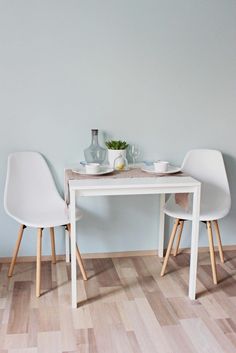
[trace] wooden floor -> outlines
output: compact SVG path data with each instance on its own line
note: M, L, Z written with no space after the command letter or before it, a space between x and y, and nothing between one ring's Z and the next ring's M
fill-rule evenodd
M226 265L217 264L219 283L218 287L212 284L211 270L208 253L200 254L197 289L198 287L198 301L192 302L187 298L189 254L181 254L175 259L171 258L168 267L168 273L163 278L159 277L161 261L155 256L131 258L86 260L85 264L90 279L85 283L79 276L79 309L72 310L70 306L70 267L63 262L53 265L49 262L43 263L42 276L42 288L43 294L39 300L35 298L35 263L18 264L12 279L8 280L7 275L8 265L4 264L0 265L0 353L73 353L77 352L86 353L197 353L236 353L236 252L226 252Z

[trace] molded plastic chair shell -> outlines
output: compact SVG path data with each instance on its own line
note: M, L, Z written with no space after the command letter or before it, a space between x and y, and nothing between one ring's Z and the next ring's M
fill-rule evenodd
M221 219L227 215L231 206L231 202L230 191L227 176L223 159L221 152L216 150L200 149L188 151L183 162L181 170L185 173L191 176L201 182L201 197L200 220L203 221L209 221ZM171 217L186 220L192 220L192 201L190 196L189 198L189 208L186 210L176 204L174 194L167 202L165 208L165 213Z
M67 205L59 193L57 189L48 166L45 160L41 154L37 152L17 152L9 155L8 160L7 174L4 197L4 204L6 212L13 218L20 223L30 227L45 228L69 224L69 213ZM80 218L79 213L76 219Z

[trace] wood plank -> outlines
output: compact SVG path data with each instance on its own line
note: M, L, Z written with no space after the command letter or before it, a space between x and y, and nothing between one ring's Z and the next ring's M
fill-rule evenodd
M84 329L76 330L76 335L77 339L76 346L77 348L76 352L96 353L98 353L94 332L95 331L91 328L89 329Z
M42 294L51 290L52 288L52 273L51 266L52 266L50 261L44 261L46 262L41 262L41 294Z
M38 347L38 352L43 353L59 353L62 351L61 348L61 336L60 332L56 332L50 331L52 332L39 332L38 335L38 342L37 349Z
M100 286L102 287L106 287L107 285L112 286L117 286L121 285L120 279L115 269L112 259L95 259L91 262L93 262L93 266L95 271L97 280Z
M139 346L144 353L149 352L172 353L162 331L161 327L156 319L155 315L152 310L147 300L142 298L138 298L133 302L128 302L124 303L128 314L131 317L132 327L137 339Z
M11 307L10 315L9 319L7 332L8 334L21 333L28 333L29 315L30 294L31 288L31 282L26 281L24 282L15 282L13 291Z
M74 328L73 321L72 312L69 306L63 305L61 306L60 307L60 321L61 341L61 347L62 351L71 351L76 350L77 343L75 327Z
M39 329L39 310L35 308L30 308L29 315L28 335L27 346L30 347L37 347L37 337Z
M134 332L132 331L128 331L127 334L130 344L133 353L142 353L141 349L138 343L138 341Z
M230 340L233 345L234 345L236 351L236 334L234 333L229 333L227 334L226 335L229 340Z
M38 353L38 349L36 348L19 348L15 349L11 349L5 352L12 353ZM1 353L1 349L0 352Z
M107 312L108 311L104 310L105 305L104 303L100 303L96 302L98 303L92 303L90 306L91 318L92 316L94 331L95 339L97 343L98 353L109 353L113 351L113 344L112 339L111 332L113 328L112 326L108 324L109 319L107 316Z
M236 333L236 324L232 319L228 318L226 319L219 319L215 320L218 325L224 334L231 333Z
M208 313L209 316L215 319L226 318L228 318L228 314L227 313L218 302L214 296L212 295L211 297L207 296L203 296L205 297L199 299L199 301L204 307Z
M44 293L39 299L35 298L35 263L16 264L15 274L11 280L7 280L8 265L0 265L0 348L5 353L42 353L46 352L71 353L167 353L234 353L236 349L236 303L235 282L236 278L235 267L236 252L225 252L226 263L222 265L218 262L220 284L215 287L212 282L212 276L209 256L205 253L199 255L198 279L197 284L199 299L193 303L187 296L189 269L189 254L180 254L176 258L171 257L170 264L172 271L160 279L161 260L155 256L136 258L116 258L108 260L99 259L99 261L91 259L86 260L86 268L90 278L87 282L83 281L81 275L78 276L79 308L72 311L70 304L70 267L64 261L52 266L50 262L43 265L42 282Z
M146 293L146 297L157 319L161 326L170 325L174 325L178 324L178 319L172 307L162 293L158 291L150 293Z
M193 345L191 341L186 335L183 329L180 325L170 325L162 328L163 331L170 347L172 351L172 352L177 353L197 353L197 352Z
M177 297L175 298L168 298L168 301L169 303L173 309L176 315L179 320L183 319L192 318L196 317L196 313L194 311L194 307L197 305L202 305L198 302L200 301L193 302L188 299L189 298L181 297Z
M197 352L208 353L206 352L217 353L226 353L226 351L225 350L221 348L216 339L209 330L202 320L198 318L193 318L195 319L189 319L181 320L181 324L184 330L188 337L191 341L194 347Z
M38 313L39 313L38 319L39 331L40 332L59 331L60 329L59 311L58 311L54 305L50 306L46 306L42 304L43 305L40 305Z
M23 349L28 348L28 334L24 333L20 334L9 334L5 335L5 340L3 348L6 349Z

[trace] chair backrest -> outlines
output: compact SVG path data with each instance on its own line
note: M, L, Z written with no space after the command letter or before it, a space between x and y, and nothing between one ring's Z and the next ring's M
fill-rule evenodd
M182 171L185 172L198 180L202 182L202 201L211 202L218 202L216 203L222 202L222 207L226 208L226 213L230 210L231 202L230 192L228 180L224 163L222 153L216 150L200 149L190 150L186 155L183 162L182 167Z
M9 155L8 160L7 173L4 196L4 206L7 213L14 218L20 217L20 215L25 214L29 211L46 210L56 204L64 202L57 189L47 163L41 154L37 152L17 152Z

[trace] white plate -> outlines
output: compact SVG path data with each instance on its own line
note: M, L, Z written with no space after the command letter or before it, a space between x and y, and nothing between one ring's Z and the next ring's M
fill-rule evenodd
M150 173L161 175L165 175L177 173L181 171L181 168L179 167L174 166L170 165L168 166L168 170L164 172L159 172L155 171L154 166L152 165L150 166L146 166L141 169L144 171Z
M101 167L100 171L95 173L90 173L86 172L86 171L85 167L81 167L77 169L75 169L71 170L75 173L77 173L83 175L102 175L111 173L115 170L113 168L107 167Z

